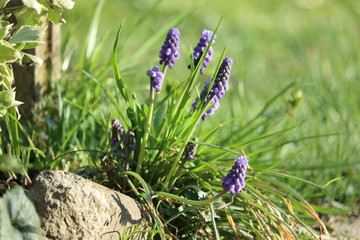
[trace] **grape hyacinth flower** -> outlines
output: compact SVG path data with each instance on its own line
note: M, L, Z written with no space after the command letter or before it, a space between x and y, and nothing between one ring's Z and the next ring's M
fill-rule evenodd
M194 63L194 67L196 67L199 62L201 57L209 43L212 37L213 33L212 31L208 30L203 30L201 34L203 38L200 38L199 42L195 48L194 47L193 55ZM203 74L205 73L204 68L206 68L212 59L213 54L214 52L212 46L210 46L206 56L204 60L200 69L200 73ZM213 45L215 42L216 36L215 34L212 43ZM191 65L187 66L190 70Z
M212 115L216 112L215 111L220 105L219 101L223 96L228 89L229 87L228 80L229 82L233 61L230 57L225 57L223 61L216 76L214 83L211 90L210 91L208 96L204 96L207 94L209 86L211 79L210 80L205 82L205 86L201 93L200 92L200 100L204 100L205 98L205 102L209 101L210 100L213 105L201 116L202 120L206 119L208 115ZM193 109L196 109L198 105L198 101L199 99L197 99L192 105Z
M136 148L136 140L134 131L132 129L128 129L128 131L125 136L124 143L123 143L125 148L129 151L134 151Z
M179 49L179 45L180 31L176 28L171 28L168 32L167 36L161 49L160 52L159 56L161 60L160 59L160 64L164 64L164 66L168 66L172 69L176 60L180 57Z
M193 160L197 150L198 146L198 144L194 143L188 142L188 144L187 144L183 153L183 158L186 160ZM198 141L198 138L194 137L196 138L191 139L194 141Z
M157 66L156 66L151 69L153 70L149 70L145 73L150 77L152 87L155 88L156 92L160 92L163 81L164 75L160 70L161 69Z
M111 143L111 147L113 147L117 145L120 141L122 137L124 137L126 133L122 124L118 119L114 119L113 121L112 119L112 132L110 141ZM115 150L115 153L119 153L119 155L122 151L122 150L121 146L117 146L119 147Z
M243 156L241 156L236 158L236 161L232 168L227 175L227 176L223 177L222 182L222 188L225 190L229 190L232 196L234 196L242 190L245 186L245 181L246 173L248 165L248 161L247 157Z

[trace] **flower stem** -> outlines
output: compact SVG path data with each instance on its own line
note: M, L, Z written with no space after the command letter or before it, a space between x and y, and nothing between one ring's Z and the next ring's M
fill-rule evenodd
M154 105L155 95L155 91L153 87L152 88L151 79L150 81L150 100L149 107L148 111L147 118L144 130L144 133L141 144L139 155L136 168L136 173L140 174L142 169L142 165L145 153L146 144L147 142L150 130L150 128L152 120Z
M196 126L200 120L202 118L201 117L207 109L208 107L211 103L211 101L214 95L212 95L204 104L196 117L193 121L192 125L188 128L191 129L185 137L184 140L183 145L182 145L178 154L177 157L173 163L171 168L165 180L165 182L163 188L163 189L168 187L168 185L170 182L171 178L177 170L179 166L179 163L181 159L187 143L188 143L196 128ZM175 182L171 183L174 184L174 183Z
M122 171L119 176L124 176L127 181L130 187L135 190L135 194L141 199L140 194L136 189L131 180L130 180L128 175L132 176L139 181L143 188L145 193L147 205L145 205L145 209L146 207L151 213L155 222L157 229L157 230L161 231L163 229L163 225L157 214L153 204L151 195L150 190L147 184L143 178L138 174L134 172L130 171Z
M163 73L164 78L165 80L166 71L167 73L168 66L166 63L163 67L162 73Z
M214 228L214 229L216 240L220 240L220 237L216 223L215 217L215 213L212 205L209 206L210 209L212 220Z
M149 135L151 129L150 129L153 116L154 107L155 99L155 91L152 85L151 78L150 81L150 101L149 106L146 123L145 125L144 134L142 140L138 159L136 169L136 173L140 174L142 169L142 165L145 154L146 143L147 143ZM163 80L165 79L165 75L168 68L168 66L164 64L163 71Z
M156 194L165 198L169 198L176 201L191 205L196 206L204 206L210 204L218 199L228 192L228 190L223 190L223 191L216 195L208 199L204 200L198 200L200 201L185 199L187 198L180 197L176 195L164 192L156 192Z

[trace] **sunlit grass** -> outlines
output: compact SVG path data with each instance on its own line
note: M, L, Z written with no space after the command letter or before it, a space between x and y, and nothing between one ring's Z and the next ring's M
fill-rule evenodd
M227 46L235 62L230 91L231 97L227 98L229 108L220 109L218 114L210 119L200 127L205 129L210 125L225 121L231 117L236 117L232 123L223 127L221 135L226 136L236 128L241 128L262 108L265 101L290 82L296 81L293 92L301 90L304 96L304 101L292 117L283 116L284 125L288 121L294 122L305 121L301 126L295 129L285 138L279 140L278 144L299 139L306 139L288 144L277 152L279 157L298 148L309 146L305 151L279 166L296 175L320 183L342 175L346 178L330 186L320 193L315 193L313 188L292 182L294 188L303 189L303 195L315 200L320 198L324 201L335 200L343 202L353 202L359 194L355 183L360 181L356 173L360 167L355 158L359 153L359 127L354 123L359 122L358 94L359 58L357 51L359 40L357 3L353 1L336 2L332 1L318 1L312 5L305 1L273 1L269 3L258 1L228 1L224 4L219 2L200 3L193 13L178 25L182 32L182 56L190 55L189 46L197 40L196 34L200 29L213 27L219 16L224 16L224 22L219 31L222 37L217 40L217 44ZM132 60L130 56L142 47L144 36L153 36L164 22L171 21L179 10L185 11L191 4L186 1L181 5L170 2L162 2L152 15L146 16L146 21L141 22L141 31L135 30L126 42L126 48L121 49L120 62L126 66ZM144 14L152 5L139 0L131 4L119 3L108 1L104 6L100 20L100 33L108 32L110 36L116 32L117 26L125 17L124 38ZM147 68L150 61L155 64L158 48L149 49L135 68L124 69L124 75L139 83L132 89L140 92L146 89L142 74ZM78 28L73 25L64 26L65 36L71 32L72 28L77 28L86 33L86 20L76 21L76 16L85 8L95 6L95 2L78 5L69 15L69 21L78 22ZM278 114L285 111L289 92L275 103L276 112L265 112L261 119L266 122L267 115ZM69 44L83 42L82 38L85 34L69 37ZM110 54L109 44L103 44L101 53ZM183 78L187 74L177 70L174 74L175 78ZM253 131L253 137L262 132L260 128ZM264 154L263 162L272 161ZM114 24L114 16L119 19L118 24ZM183 68L188 63L182 62ZM113 41L109 37L106 41Z

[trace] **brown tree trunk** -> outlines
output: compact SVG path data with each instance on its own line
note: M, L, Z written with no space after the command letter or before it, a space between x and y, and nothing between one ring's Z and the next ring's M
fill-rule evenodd
M53 86L55 81L59 79L61 66L60 51L61 37L60 24L56 25L49 21L47 23L47 28L43 45L41 45L34 49L29 50L28 53L33 54L40 58L44 61L42 66L35 65L29 66L20 66L17 64L13 64L15 82L16 92L16 99L25 103L19 107L21 114L28 119L32 120L35 108L41 107L40 103L44 93L48 92Z

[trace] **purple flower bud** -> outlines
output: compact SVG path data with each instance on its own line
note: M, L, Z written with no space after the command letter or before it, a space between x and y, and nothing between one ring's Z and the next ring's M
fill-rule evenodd
M152 86L153 87L155 88L156 92L160 92L163 81L164 76L162 72L160 72L160 68L158 66L154 66L152 70L148 70L146 73L150 78Z
M136 148L136 139L134 131L132 129L128 129L128 131L125 136L124 143L123 142L125 149L127 149L130 153L130 151L134 151Z
M113 121L112 119L112 130L110 142L112 147L116 146L120 141L121 139L126 133L122 124L118 119L114 119ZM115 151L115 153L121 153L122 151L121 145L120 147L119 145Z
M227 175L227 176L223 177L222 182L222 188L225 190L229 190L232 196L234 196L242 190L245 186L245 181L246 173L248 165L248 161L247 157L243 156L241 156L236 158L236 161L232 168Z
M154 66L152 70L153 71L157 72L160 71L160 67L156 66Z
M212 115L216 112L214 111L220 107L220 105L219 100L222 98L226 91L229 87L228 82L230 78L231 68L232 68L233 60L230 58L226 57L223 61L218 72L211 90L210 91L208 96L205 96L208 91L208 88L212 78L210 78L210 81L206 81L205 83L205 87L204 88L200 94L200 100L204 100L205 98L205 102L209 101L210 99L213 104L202 116L202 120L206 119L208 115ZM195 99L197 100L192 104L193 109L197 109L199 99Z
M186 160L190 160L194 159L194 157L196 153L198 146L198 144L194 143L188 142L188 144L187 144L183 153L183 158ZM196 138L191 139L194 141L198 141L198 138L194 137Z
M149 70L145 73L149 76L152 77L156 77L156 72L152 71L153 70Z
M180 34L179 30L175 28L171 28L168 33L161 50L159 56L161 60L160 59L160 64L168 65L171 68L173 68L175 61L180 57L179 48L179 42Z
M201 34L202 34L202 38L200 38L199 42L195 48L194 49L193 53L194 63L194 67L196 67L199 62L201 57L209 43L213 34L213 32L209 30L203 30ZM204 74L204 68L207 67L211 60L214 52L212 47L211 45L204 60L200 69L200 73L203 74ZM212 44L214 44L215 43L216 35L214 35L214 40L213 38ZM190 70L191 65L189 65L188 67Z

